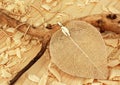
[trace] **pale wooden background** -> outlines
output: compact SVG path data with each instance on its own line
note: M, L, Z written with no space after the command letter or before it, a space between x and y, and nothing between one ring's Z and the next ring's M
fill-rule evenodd
M85 5L85 2L88 0L59 0L60 5L57 6L52 9L53 12L54 10L54 13L49 13L47 10L47 12L43 10L42 12L41 10L42 10L40 6L40 0L35 0L33 4L32 2L32 6L37 7L35 8L39 9L46 19L46 20L50 18L59 10L59 12L53 19L46 23L51 23L51 24L59 22L57 21L61 22L64 22L71 19L76 18L77 18L89 15L95 14L106 13L106 11L111 11L109 10L109 7L114 7L112 8L118 10L116 11L112 11L113 12L120 13L120 0L99 0L99 2L97 3L89 3ZM29 80L28 77L29 74L33 74L39 76L37 77L41 78L43 74L47 72L47 68L50 61L49 55L49 51L47 50L46 52L39 61L32 66L16 83L15 85L37 85L37 83L35 83ZM27 56L28 60L20 65L20 68L24 67L28 61L30 61L37 53L40 49L40 45L37 45L28 52L23 55L26 56ZM31 12L32 17L35 17L33 18L27 22L30 23L31 20L33 24L38 22L42 23L40 14L34 9L32 9ZM67 3L71 4L73 1L75 4L67 6L66 5ZM32 0L26 0L26 3L30 4L30 1ZM5 42L2 40L0 40L1 41L0 43ZM59 19L59 16L63 16L61 17ZM82 5L83 6L78 6L78 5ZM73 85L72 83L71 85ZM76 85L75 83L74 85ZM78 4L79 3L81 4Z

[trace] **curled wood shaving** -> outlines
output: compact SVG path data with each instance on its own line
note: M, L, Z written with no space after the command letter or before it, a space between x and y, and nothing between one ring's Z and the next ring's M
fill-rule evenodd
M39 82L40 78L37 76L33 74L29 74L28 77L28 79L34 82Z

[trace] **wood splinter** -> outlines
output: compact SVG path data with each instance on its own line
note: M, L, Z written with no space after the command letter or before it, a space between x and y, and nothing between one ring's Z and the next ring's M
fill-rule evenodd
M30 26L30 28L27 33L27 34L41 38L43 38L42 45L42 47L40 51L35 58L28 63L28 65L27 65L19 72L18 73L10 82L9 85L13 85L19 78L19 77L31 67L44 53L51 37L53 33L57 31L59 28L60 30L60 26L56 24L52 25L50 25L50 30L46 31L42 31L32 26ZM77 19L77 20L84 21L85 21L91 24L96 27L98 27L103 30L105 30L112 31L116 33L120 33L120 15L118 14L98 14L96 15L92 15L85 17ZM25 33L26 32L26 28L30 25L29 24L23 23L11 17L8 12L2 9L0 9L0 24L3 25L7 24L8 26L16 28L16 26L18 30ZM68 21L64 23L64 25L68 23L69 22L71 21Z

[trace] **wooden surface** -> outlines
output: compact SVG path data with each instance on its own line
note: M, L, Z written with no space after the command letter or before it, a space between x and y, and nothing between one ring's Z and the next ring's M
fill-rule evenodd
M95 3L89 3L85 5L85 2L88 0L58 0L60 4L52 9L52 12L46 11L41 11L42 10L40 6L40 1L38 0L34 0L34 3L32 3L32 6L37 7L35 8L40 9L40 11L44 16L46 20L52 18L51 20L46 23L51 23L51 24L59 22L63 22L71 19L76 18L82 17L88 15L103 13L107 13L105 12L110 10L106 9L110 7L110 6L113 7L114 10L116 9L117 11L112 11L115 12L119 12L120 14L120 8L119 3L120 5L120 0L100 0L99 2ZM37 75L40 79L46 72L47 74L48 66L49 62L50 64L49 51L47 50L40 60L36 63L17 81L15 85L38 85L38 83L36 83L28 79L28 75L31 74ZM41 47L40 48L40 44L38 44L32 48L31 49L31 50L24 54L23 55L28 59L23 63L16 66L19 66L19 69L16 70L19 70L25 66L33 57L37 54ZM83 81L81 82L85 81L84 79L80 78L75 78L61 72L62 78L62 82L67 83L66 85L81 85L80 82ZM32 23L36 23L38 22L42 23L41 16L38 11L37 11L33 8L31 12L31 16L35 18L31 18L31 20L28 20L28 22L29 24L32 20ZM2 38L0 41L0 48L2 48L5 39L6 38ZM111 47L108 47L109 51L108 54L112 51ZM114 85L119 85L120 83L116 83L116 80ZM28 4L30 3L30 0L26 0ZM3 80L1 78L0 83L3 83ZM56 11L57 13L59 10L59 13L55 15ZM65 5L67 4L72 4L67 6ZM86 78L86 81L93 81L91 80L87 80ZM78 5L82 5L83 6L78 6ZM113 85L112 82L111 85ZM73 5L72 3L74 3ZM0 37L1 39L1 35ZM50 85L49 83L48 85ZM100 85L99 83L98 85ZM110 85L109 83L108 85ZM52 82L52 79L51 80Z

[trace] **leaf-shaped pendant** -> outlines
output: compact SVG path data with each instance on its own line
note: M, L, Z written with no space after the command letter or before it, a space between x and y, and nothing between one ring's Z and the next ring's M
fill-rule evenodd
M51 61L60 69L64 72L74 76L87 78L102 79L107 79L108 75L107 60L106 51L106 47L101 35L97 29L91 25L85 22L80 21L76 20L74 20L67 23L66 26L70 32L70 37L63 34L61 30L59 30L55 33L54 34L51 39L50 44L50 49Z

